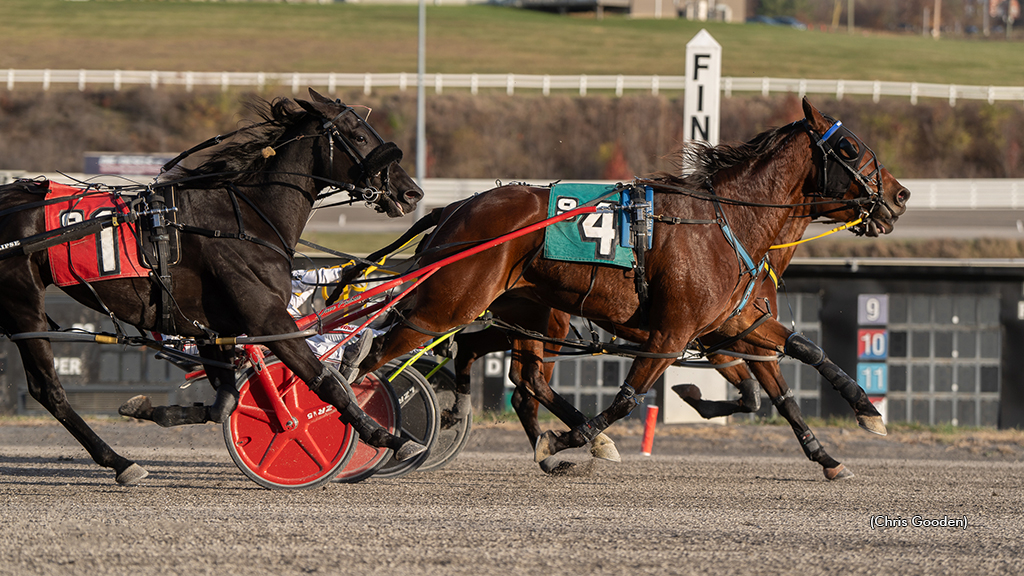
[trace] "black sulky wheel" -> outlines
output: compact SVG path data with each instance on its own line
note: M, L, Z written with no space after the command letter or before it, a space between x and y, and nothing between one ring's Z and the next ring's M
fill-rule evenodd
M472 423L472 408L467 406L468 412L458 418L452 417L456 399L456 375L444 362L445 359L434 356L424 355L415 362L413 366L426 377L436 395L440 416L440 428L437 440L423 463L417 470L421 472L440 469L448 464L460 453L467 443Z
M396 462L392 457L373 475L378 478L394 478L402 476L418 469L428 457L438 436L440 423L439 412L436 397L432 388L425 378L414 367L409 366L390 382L399 400L401 419L401 435L427 446L428 450L417 456L402 462ZM391 374L403 363L407 357L390 362L381 370L381 374Z

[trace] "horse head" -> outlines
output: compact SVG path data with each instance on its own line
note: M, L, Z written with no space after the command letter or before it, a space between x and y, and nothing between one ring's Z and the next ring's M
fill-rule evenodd
M375 205L375 209L392 217L399 217L412 212L423 195L423 191L400 165L402 151L392 142L385 142L375 130L351 107L337 100L331 100L309 88L312 101L296 100L304 110L324 117L323 127L332 139L331 157L332 169L343 179L356 185L357 189L349 192L353 199L366 201ZM335 149L343 153L334 155Z
M826 210L831 218L853 220L859 216L863 221L851 229L859 235L876 236L889 233L893 230L896 220L905 212L910 193L878 160L876 154L854 134L840 122L823 115L804 98L805 125L810 135L818 162L817 191L825 200L834 200L843 207Z

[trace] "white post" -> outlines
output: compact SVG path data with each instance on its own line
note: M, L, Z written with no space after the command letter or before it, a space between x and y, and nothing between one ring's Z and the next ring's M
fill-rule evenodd
M703 28L686 46L685 84L684 89L684 140L703 140L715 146L719 140L720 109L721 45Z
M421 188L425 185L427 156L426 149L425 87L426 52L426 5L425 0L419 0L418 7L418 36L417 59L417 109L416 132L416 153L415 166L417 183ZM425 205L421 202L416 209L415 216L417 220L425 216Z

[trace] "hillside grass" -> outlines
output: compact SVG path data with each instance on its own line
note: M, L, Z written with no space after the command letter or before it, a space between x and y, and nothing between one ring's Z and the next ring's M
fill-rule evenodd
M916 35L806 31L759 25L703 23L680 20L635 20L615 13L597 21L592 15L567 16L484 5L427 7L427 67L429 72L470 73L682 75L685 68L685 43L704 27L723 45L723 75L907 81L987 85L1017 85L1024 81L1024 60L1019 43L996 40L944 38L938 41ZM108 69L299 72L416 72L417 10L416 5L315 4L147 1L0 0L0 69Z

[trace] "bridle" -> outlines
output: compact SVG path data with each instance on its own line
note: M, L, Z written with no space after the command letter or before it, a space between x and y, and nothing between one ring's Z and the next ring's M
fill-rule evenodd
M337 148L344 152L354 164L354 170L359 173L356 179L357 189L353 193L358 192L365 202L377 204L381 194L390 193L390 166L401 161L403 154L394 142L386 142L352 107L336 101L343 108L337 115L330 119L325 118L322 128L331 138L333 145L329 147L329 165L334 166L334 149ZM339 130L337 123L343 116L351 113L358 125L364 128L375 140L377 145L365 156L360 153L357 144ZM371 180L379 176L383 190L379 190L371 184Z
M842 202L857 205L860 209L860 215L866 224L878 203L885 204L881 174L883 166L878 160L876 153L839 121L824 115L832 124L824 134L820 134L810 126L806 118L800 122L822 153L822 165L819 178L818 195L822 198L840 200L852 182L856 183L862 194L857 198ZM862 161L869 152L871 156L869 161Z

